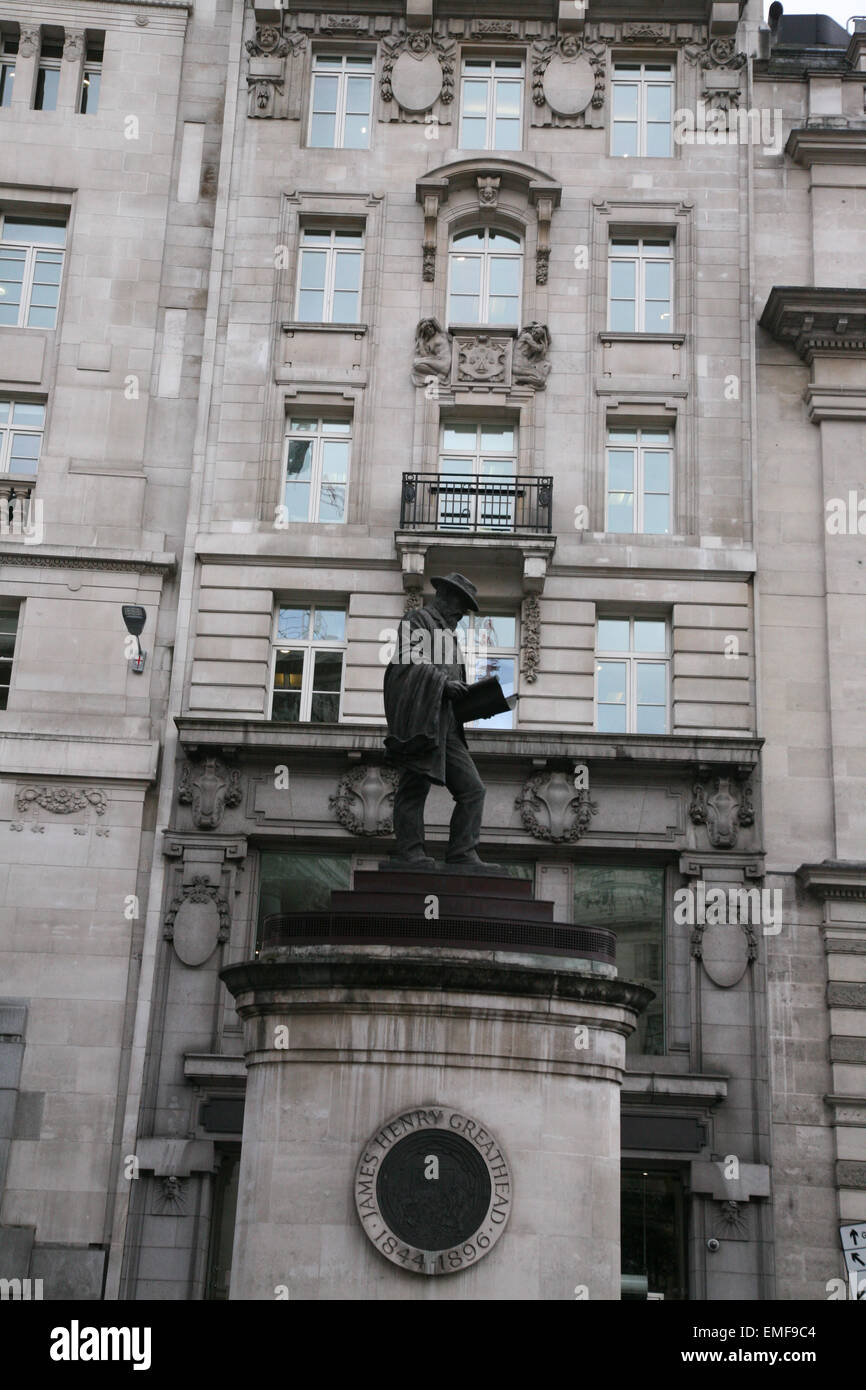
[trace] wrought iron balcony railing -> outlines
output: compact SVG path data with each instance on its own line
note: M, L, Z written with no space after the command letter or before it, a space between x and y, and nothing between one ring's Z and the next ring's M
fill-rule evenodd
M443 473L403 473L400 529L426 529L451 532L508 533L527 532L550 534L552 528L552 477L471 476Z

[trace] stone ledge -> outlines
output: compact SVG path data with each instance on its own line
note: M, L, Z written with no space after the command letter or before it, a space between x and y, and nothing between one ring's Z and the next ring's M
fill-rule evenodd
M261 1002L238 1003L238 1011L244 1018L273 1007L273 992L348 989L365 991L368 1006L371 995L398 990L493 994L606 1005L640 1012L655 996L648 988L588 970L586 962L556 960L555 965L543 957L502 952L459 951L433 947L404 948L400 947L356 948L317 946L279 949L269 959L250 960L223 968L219 975L232 995L268 996Z

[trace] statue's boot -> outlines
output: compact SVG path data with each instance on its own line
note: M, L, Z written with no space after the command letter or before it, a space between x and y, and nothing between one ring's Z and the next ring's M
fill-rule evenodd
M503 865L492 864L482 860L474 849L455 856L446 855L445 864L451 867L464 868L471 872L475 867L490 871L501 870L505 872Z

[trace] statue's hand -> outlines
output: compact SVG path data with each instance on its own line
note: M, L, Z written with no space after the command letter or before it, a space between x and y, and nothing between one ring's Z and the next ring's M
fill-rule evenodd
M466 683L458 681L448 681L445 686L445 694L446 698L453 700L466 694L469 687Z

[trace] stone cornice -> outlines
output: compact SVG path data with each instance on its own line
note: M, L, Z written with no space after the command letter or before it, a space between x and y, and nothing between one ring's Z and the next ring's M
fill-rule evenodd
M866 900L866 861L840 861L826 860L816 864L803 864L796 870L796 877L801 887L821 898L850 899Z
M773 286L758 324L777 340L792 347L803 360L810 362L815 353L866 352L866 288L847 288L800 286Z
M866 122L857 128L846 127L819 127L813 126L797 127L791 131L785 149L786 153L797 163L807 168L817 164L844 165L866 164Z
M95 548L51 546L47 545L29 546L25 544L0 547L0 565L28 565L42 568L81 569L120 572L150 573L164 575L172 572L176 565L176 556L170 552L128 551Z
M622 735L617 737L591 732L553 734L524 730L472 731L468 734L473 754L482 763L487 760L518 765L531 761L537 770L560 762L570 766L576 761L616 764L621 768L640 766L687 769L691 775L696 767L735 769L743 777L757 767L763 740L751 737L668 735ZM228 755L241 753L268 756L275 752L300 755L313 761L345 758L352 762L374 754L374 760L386 761L382 742L386 727L352 724L298 726L262 720L202 718L188 715L175 718L181 746L189 753L222 750Z

